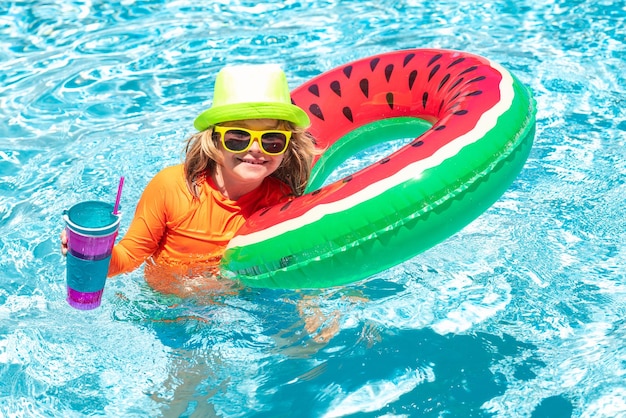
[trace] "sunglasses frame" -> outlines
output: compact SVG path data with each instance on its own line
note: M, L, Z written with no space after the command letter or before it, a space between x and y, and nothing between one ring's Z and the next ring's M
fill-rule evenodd
M259 142L259 147L262 152L267 155L274 156L284 154L288 148L292 133L291 131L280 130L276 129L266 130L255 130L239 127L225 126L215 125L213 129L214 134L216 133L220 135L222 146L228 151L234 153L242 153L247 152L255 141ZM243 150L233 150L228 147L225 139L226 133L231 130L236 130L248 133L250 137L248 145ZM286 139L284 148L279 152L273 153L266 150L263 145L262 136L269 133L278 133L284 135Z

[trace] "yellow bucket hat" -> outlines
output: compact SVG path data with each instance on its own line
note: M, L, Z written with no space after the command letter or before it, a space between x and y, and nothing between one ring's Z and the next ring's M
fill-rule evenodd
M261 64L259 65L241 65L224 67L216 76L212 106L197 117L194 122L194 127L200 131L218 123L223 122L250 119L275 119L289 121L300 127L309 127L310 119L304 110L292 104L288 84L285 74L277 64Z

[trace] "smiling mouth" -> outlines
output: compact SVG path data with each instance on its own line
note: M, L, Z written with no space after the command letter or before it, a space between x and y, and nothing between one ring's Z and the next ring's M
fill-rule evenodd
M266 163L266 161L262 160L250 160L240 159L240 161L247 164L256 165L262 165Z

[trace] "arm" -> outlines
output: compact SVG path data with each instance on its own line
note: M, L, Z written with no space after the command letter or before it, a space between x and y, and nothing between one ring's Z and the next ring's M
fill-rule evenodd
M167 189L164 176L159 173L149 182L138 203L134 217L127 232L120 242L114 247L108 273L109 277L122 273L129 272L140 266L145 260L156 252L166 231L167 211L165 200Z

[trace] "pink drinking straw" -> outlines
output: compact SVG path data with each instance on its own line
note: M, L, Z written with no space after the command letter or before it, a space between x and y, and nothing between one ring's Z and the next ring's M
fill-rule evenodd
M113 215L118 215L118 210L121 197L122 190L124 182L124 176L121 176L119 183L118 188L116 199L113 211Z

